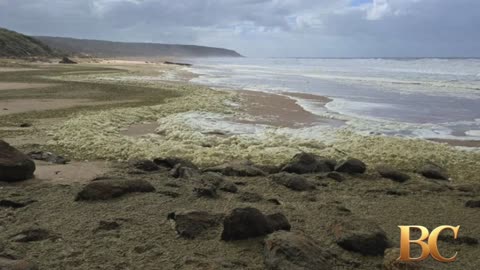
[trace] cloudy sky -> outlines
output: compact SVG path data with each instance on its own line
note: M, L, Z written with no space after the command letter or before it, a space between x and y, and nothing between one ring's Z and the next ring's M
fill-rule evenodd
M248 56L274 56L370 57L387 56L391 57L420 56L480 56L480 0L0 0L0 26L28 34L124 41L194 44L230 48Z

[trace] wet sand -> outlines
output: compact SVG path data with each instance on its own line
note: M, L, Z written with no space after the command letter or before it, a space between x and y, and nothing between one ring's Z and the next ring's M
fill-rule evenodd
M155 133L155 130L158 128L159 124L154 122L155 123L146 123L136 124L129 127L125 130L124 130L119 133L126 136L136 137L148 134Z
M326 105L331 100L325 97L306 94L296 93L273 94L253 91L242 90L237 92L239 92L242 99L241 110L249 115L253 116L257 120L253 121L246 120L242 121L248 123L265 124L282 127L298 128L324 124L333 125L343 125L342 121L327 119L311 113L302 108L293 97L308 99L313 99L320 102L320 104Z

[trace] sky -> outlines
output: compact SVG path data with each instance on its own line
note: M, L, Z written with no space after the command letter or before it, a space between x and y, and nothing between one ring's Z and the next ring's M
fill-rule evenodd
M480 0L0 0L0 26L30 35L44 35L119 41L190 44L229 48L249 57L480 57Z

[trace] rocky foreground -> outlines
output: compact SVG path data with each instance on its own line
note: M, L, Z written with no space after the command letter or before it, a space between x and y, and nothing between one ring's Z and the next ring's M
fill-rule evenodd
M0 140L0 270L52 269L344 269L452 269L451 266L428 261L420 264L403 264L398 262L398 225L423 225L429 227L444 225L462 225L461 237L455 241L447 235L441 237L440 249L447 254L460 253L455 269L475 269L480 263L478 248L480 193L480 184L459 185L451 181L447 171L434 164L424 164L421 170L414 172L399 171L387 164L372 168L360 160L352 158L336 160L307 153L298 153L288 163L277 166L258 166L248 161L236 161L209 168L200 168L189 161L173 157L113 164L113 171L86 184L56 185L32 178L35 170L34 159L64 165L68 160L52 153L38 151L25 154Z

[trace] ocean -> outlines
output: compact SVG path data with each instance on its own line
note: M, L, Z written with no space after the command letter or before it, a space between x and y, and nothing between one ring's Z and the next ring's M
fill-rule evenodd
M310 100L296 99L303 108L313 113L326 117L346 120L349 127L362 134L381 134L407 137L433 139L480 140L480 59L336 59L314 58L226 58L224 59L198 59L190 60L194 65L187 69L198 75L192 82L225 89L241 89L276 93L297 92L326 96L333 100L325 108Z

